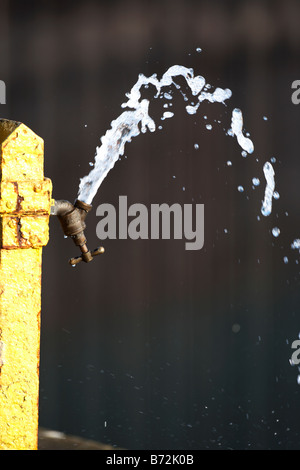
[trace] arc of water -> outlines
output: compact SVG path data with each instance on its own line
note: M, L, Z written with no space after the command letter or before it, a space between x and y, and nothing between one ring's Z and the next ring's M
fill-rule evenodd
M140 132L144 133L148 130L153 133L156 129L156 124L149 114L149 101L145 99L141 99L141 87L152 85L156 88L156 93L155 98L159 97L162 89L174 85L178 87L174 80L175 76L184 78L194 97L198 96L198 103L194 106L186 105L186 111L191 114L195 112L202 101L216 102L223 103L231 97L232 93L230 89L217 88L211 93L204 89L210 87L202 76L195 76L193 69L178 65L174 65L167 70L159 81L156 74L150 77L140 74L136 83L132 88L130 92L126 94L128 100L122 104L122 108L130 108L125 111L115 120L111 122L111 127L101 139L101 146L96 148L95 162L94 167L88 175L81 179L79 187L78 199L90 205L101 184L120 156L124 154L124 150L125 144L131 141L133 137L139 136ZM163 116L170 118L174 114L168 113Z

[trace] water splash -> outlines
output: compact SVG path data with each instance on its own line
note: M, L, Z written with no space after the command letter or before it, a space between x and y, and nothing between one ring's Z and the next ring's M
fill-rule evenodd
M291 248L295 250L299 250L299 254L300 252L300 239L296 239L292 242L291 247Z
M261 213L265 216L269 216L271 214L272 210L272 199L274 194L275 186L275 179L274 177L275 173L272 165L269 161L264 164L263 170L265 177L266 181L266 185L264 198L261 209Z
M78 199L91 205L91 203L105 177L124 153L125 145L141 133L156 131L156 125L149 113L149 100L142 98L142 87L148 88L151 84L156 91L153 99L162 98L167 100L163 108L171 107L174 91L179 90L185 101L189 101L187 95L181 90L181 86L176 81L177 77L184 78L193 98L191 103L187 103L185 107L187 113L192 115L197 112L202 102L206 100L211 103L225 103L232 95L231 89L218 87L211 91L212 87L203 76L194 74L194 69L179 65L174 65L167 70L159 80L156 74L149 77L140 74L136 83L126 95L127 101L120 106L126 110L116 119L111 122L111 127L101 138L101 144L96 150L95 161L89 174L80 180ZM248 133L244 133L243 113L239 108L234 108L231 117L231 128L227 130L227 135L235 137L242 150L241 155L245 157L254 152L254 145ZM279 194L275 189L275 173L271 162L266 162L263 167L266 183L264 198L261 208L261 213L265 216L269 216L272 211L272 199L279 199ZM164 111L160 119L165 120L174 117L174 112ZM260 180L256 177L251 180L254 188L260 184ZM241 193L245 191L243 186L239 185L237 190ZM206 130L212 130L212 124L205 124ZM276 158L272 157L270 161L275 164ZM230 159L226 166L232 166ZM199 149L199 145L195 144L195 149ZM163 129L160 124L157 129ZM207 115L202 117L207 120Z
M164 104L164 108L172 107L173 92L179 90L185 101L188 101L187 95L181 90L181 86L176 81L177 77L184 78L193 98L185 107L187 113L191 115L195 114L204 100L213 103L225 103L232 95L231 89L218 87L211 91L212 87L203 76L194 74L194 69L179 65L174 65L167 70L159 80L156 73L149 77L140 74L136 83L126 95L127 99L120 107L127 108L119 117L111 122L111 127L101 138L101 145L97 147L94 164L89 174L80 180L78 199L91 205L91 203L105 177L124 153L125 144L131 142L132 138L148 131L152 132L156 131L156 125L149 113L149 100L142 98L142 87L148 88L151 84L154 88L154 99L163 98L168 102ZM244 133L243 113L239 108L234 108L231 117L231 128L227 131L227 135L235 137L242 150L241 155L245 157L254 152L254 145L248 133ZM275 173L271 163L266 161L263 168L266 184L264 199L262 203L261 212L264 216L269 216L272 211L272 199L278 199L279 195L275 188ZM174 112L164 111L160 119L165 120L174 117ZM261 180L257 178L252 178L253 187L259 186ZM237 189L241 194L245 191L244 186L238 185ZM212 124L206 124L206 130L212 130ZM276 162L275 157L271 157L271 162ZM232 166L230 159L226 166ZM199 145L195 144L195 149L199 149ZM160 124L157 129L163 129ZM202 117L207 120L207 115Z
M114 166L116 162L124 153L125 144L131 141L133 137L139 136L140 132L144 133L148 130L153 133L156 129L156 124L149 114L149 101L145 99L141 99L141 88L153 85L156 89L156 94L153 98L158 98L161 94L162 88L168 88L162 96L168 100L172 100L171 85L180 90L180 86L173 80L177 77L184 77L193 97L198 100L196 104L187 104L186 109L187 113L192 114L196 113L201 103L206 100L212 103L216 102L225 104L225 101L231 97L232 93L230 89L217 88L212 92L206 91L212 87L206 83L205 78L199 75L195 76L193 69L178 65L174 65L167 70L160 80L158 79L156 73L150 77L140 74L136 83L132 88L130 92L126 94L128 100L122 104L122 108L130 108L125 111L115 120L111 122L111 127L101 139L101 146L96 149L95 161L94 166L90 173L80 180L78 199L90 205L101 184L109 172ZM171 118L175 114L170 112L165 112L161 119Z
M237 108L236 108L232 111L232 115L231 126L232 134L236 136L239 144L245 152L249 153L249 154L253 153L254 149L254 147L253 143L251 139L243 135L243 118L241 110Z

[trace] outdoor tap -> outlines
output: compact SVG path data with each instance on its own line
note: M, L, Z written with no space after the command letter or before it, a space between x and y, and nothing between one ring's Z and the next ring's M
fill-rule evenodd
M68 201L64 200L55 200L50 213L52 215L56 215L62 227L65 236L72 238L76 246L79 246L82 255L70 259L69 263L73 266L77 264L81 261L88 262L92 261L95 256L104 252L104 247L99 247L91 252L87 246L87 241L84 232L86 227L85 220L88 213L92 208L92 206L77 199L74 203L74 205Z

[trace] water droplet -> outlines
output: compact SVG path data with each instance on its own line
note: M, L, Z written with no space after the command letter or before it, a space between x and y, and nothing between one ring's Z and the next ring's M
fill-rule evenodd
M165 111L167 112L164 112L162 118L161 116L161 120L164 120L170 118L174 116L174 113L169 111Z
M291 248L294 249L300 249L300 239L295 239L291 245Z
M259 178L254 177L252 180L252 182L254 186L258 186L260 183L260 182Z
M169 93L164 93L163 97L164 95L164 99L165 98L169 100L172 100L172 95Z
M247 153L246 151L242 151L241 154L244 158L246 158L248 154Z
M210 130L212 129L212 125L211 124L207 124L206 127L209 131Z
M199 149L199 144L195 143L194 146L195 149Z
M288 258L286 255L283 259L284 263L287 264L288 262Z
M280 234L280 229L277 227L275 227L272 229L272 233L274 237L278 237Z
M238 189L239 192L243 192L244 190L243 186L239 185L237 189Z
M228 160L227 162L227 166L232 166L232 162Z
M273 196L274 199L278 200L280 197L279 193L276 191L274 191Z
M196 53L197 52L199 53L203 51L202 50L200 47L197 47L196 49Z
M271 157L270 161L273 163L277 162L276 161L276 158L275 157Z
M263 120L267 121L269 119L265 116L263 116Z
M240 326L240 325L236 323L232 325L232 332L237 333L239 332L241 327Z
M199 106L199 104L198 104L194 106L189 105L187 106L186 107L186 111L189 112L187 113L191 115L196 113Z

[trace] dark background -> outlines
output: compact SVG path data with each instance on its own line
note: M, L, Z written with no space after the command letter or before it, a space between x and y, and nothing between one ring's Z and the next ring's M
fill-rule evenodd
M299 218L299 126L300 108L291 102L292 82L300 78L300 4L297 0L265 1L212 1L162 0L164 1L1 1L0 32L1 77L7 85L7 105L1 105L2 117L21 121L45 140L45 175L53 181L53 198L75 201L80 178L88 174L99 140L122 110L120 106L140 73L161 75L174 63L191 67L212 85L231 88L233 95L227 106L203 103L195 116L187 115L180 92L173 99L174 118L163 122L163 130L138 136L126 149L125 155L109 173L93 201L93 212L88 216L86 233L90 248L98 247L96 207L103 202L117 205L119 195L127 195L129 204L140 202L149 207L154 203L203 203L205 207L205 242L202 251L185 251L183 240L104 240L105 254L90 264L70 268L67 259L78 254L72 241L64 239L57 219L50 218L50 241L43 251L42 318L40 385L40 426L130 449L299 449L300 387L297 383L298 368L290 366L291 344L299 335L299 256L289 245L300 235ZM243 109L245 127L255 144L255 153L244 159L236 140L225 135L234 106ZM257 221L266 185L261 167L270 158L275 156L276 188L280 194L270 217ZM262 184L253 191L251 179L258 176ZM277 225L282 232L276 240L270 232ZM158 102L151 101L149 112L158 113ZM213 125L212 131L205 130L206 121ZM237 192L237 185L244 185L244 193Z

